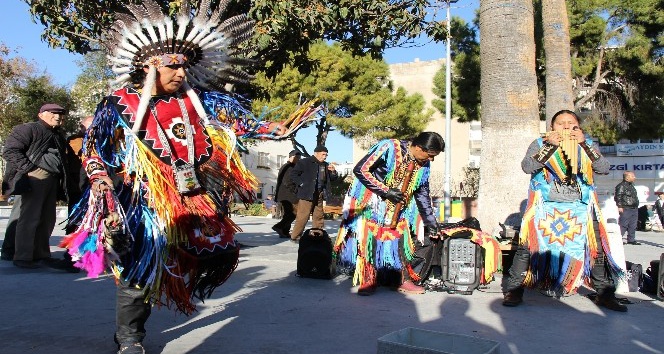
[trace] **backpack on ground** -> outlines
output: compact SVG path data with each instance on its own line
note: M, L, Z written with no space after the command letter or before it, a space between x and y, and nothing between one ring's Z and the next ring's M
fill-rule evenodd
M643 286L643 268L641 264L631 263L633 262L626 261L627 277L628 288L629 292L639 292Z
M297 264L297 276L309 278L324 279L332 279L336 274L336 264L333 260L333 246L332 241L328 234L324 229L316 228L312 228L305 231L299 240L299 244Z

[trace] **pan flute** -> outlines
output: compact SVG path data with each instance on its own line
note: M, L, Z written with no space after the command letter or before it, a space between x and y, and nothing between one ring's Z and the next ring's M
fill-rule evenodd
M575 175L578 173L578 142L572 134L572 130L565 129L557 132L560 134L562 140L560 141L559 145L566 160L569 164L571 168L572 174ZM547 135L551 133L547 133Z

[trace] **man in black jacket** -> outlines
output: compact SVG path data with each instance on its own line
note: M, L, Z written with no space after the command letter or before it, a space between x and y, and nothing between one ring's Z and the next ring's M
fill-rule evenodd
M23 268L39 268L37 261L44 261L46 265L58 267L60 263L51 258L49 239L54 228L56 220L56 200L68 200L67 176L68 172L66 155L67 151L66 141L59 128L63 124L67 111L57 104L47 103L40 108L37 121L19 125L14 128L6 140L3 156L6 161L6 169L2 184L2 195L21 195L21 207L16 229L15 250L13 260L15 266Z
M293 222L296 218L295 209L299 200L296 195L296 187L291 177L290 173L297 162L300 160L301 152L297 150L292 150L289 154L289 159L280 169L277 180L275 199L276 201L281 203L283 210L283 215L281 220L271 228L282 238L290 238L290 229Z
M290 235L291 241L298 242L304 230L310 215L313 213L312 223L314 228L323 228L324 224L323 204L330 186L330 182L339 176L334 166L325 162L328 154L328 150L325 146L319 145L314 150L314 154L299 161L291 171L291 177L297 188L297 195L298 200L295 224Z
M664 192L657 192L659 193L655 193L658 197L657 201L655 203L655 208L658 218L659 218L661 227L664 228Z
M627 239L626 244L637 245L641 244L635 240L635 234L638 218L638 210L639 202L637 192L632 182L636 179L633 171L626 171L623 175L623 181L616 185L614 199L618 207L619 215L619 223L622 236L627 232Z

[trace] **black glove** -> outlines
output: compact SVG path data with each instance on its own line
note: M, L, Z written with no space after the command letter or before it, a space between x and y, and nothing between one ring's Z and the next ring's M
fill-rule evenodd
M384 198L390 201L395 204L399 203L404 201L404 195L401 191L392 188L388 190L389 191L385 194Z
M425 226L424 229L425 237L436 239L440 238L438 226Z

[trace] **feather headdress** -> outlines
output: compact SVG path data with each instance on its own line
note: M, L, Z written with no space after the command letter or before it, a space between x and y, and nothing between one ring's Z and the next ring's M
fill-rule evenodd
M210 9L210 0L201 0L194 15L187 1L183 1L179 12L175 18L163 13L162 8L153 0L145 0L140 4L125 4L126 12L116 14L114 24L103 32L102 43L108 52L113 72L117 75L113 85L129 86L143 81L143 96L137 113L137 119L132 130L137 131L147 107L158 68L169 65L180 65L185 66L187 81L202 89L221 91L226 83L245 83L252 77L239 67L250 63L249 59L241 57L242 52L238 45L251 37L253 33L253 21L243 14L222 20L222 16L230 0L222 0L216 9ZM193 93L189 85L184 84L187 94L191 97ZM194 104L202 109L199 99ZM143 67L149 67L146 76Z

